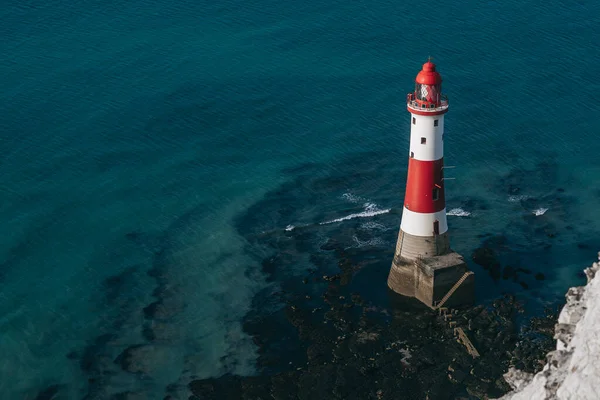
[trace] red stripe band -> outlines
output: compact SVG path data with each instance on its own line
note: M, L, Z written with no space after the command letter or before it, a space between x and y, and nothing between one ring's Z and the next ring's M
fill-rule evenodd
M442 211L445 207L445 194L443 180L443 158L435 161L423 161L410 158L409 160L408 173L404 205L410 211L422 213L432 213Z

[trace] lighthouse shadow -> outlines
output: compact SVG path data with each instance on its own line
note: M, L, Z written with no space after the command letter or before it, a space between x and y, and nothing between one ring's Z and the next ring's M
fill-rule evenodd
M348 287L350 292L359 294L372 309L381 311L382 315L390 315L395 311L408 312L418 314L430 311L430 309L421 302L414 298L400 295L389 288L386 284L393 256L394 256L393 247L384 248L353 249L348 254L354 262L362 266L356 273Z

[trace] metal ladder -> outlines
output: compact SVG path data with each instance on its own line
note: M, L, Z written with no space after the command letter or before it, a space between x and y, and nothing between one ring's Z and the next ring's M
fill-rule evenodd
M463 275L453 286L448 292L442 299L442 300L433 307L434 310L438 309L444 305L445 303L458 288L469 276L473 274L473 272L472 271L468 271L463 274Z

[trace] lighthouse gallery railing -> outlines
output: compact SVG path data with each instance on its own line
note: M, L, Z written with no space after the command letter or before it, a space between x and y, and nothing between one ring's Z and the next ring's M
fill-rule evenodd
M414 93L409 93L407 96L407 106L413 109L426 112L435 112L444 110L448 108L448 99L446 95L440 95L440 106L436 107L432 105L428 106L425 104L417 102Z

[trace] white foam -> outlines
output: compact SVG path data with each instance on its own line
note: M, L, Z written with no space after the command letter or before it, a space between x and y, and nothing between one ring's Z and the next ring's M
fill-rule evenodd
M383 239L378 238L374 238L369 240L363 241L359 240L357 236L353 236L353 240L357 243L357 247L374 246L383 245L384 243Z
M287 225L285 229L285 231L291 231L296 228L295 227L294 225Z
M542 207L537 209L532 212L535 216L540 216L545 214L548 209L549 208L544 208Z
M526 195L511 195L508 197L508 201L511 202L518 202L522 200L526 200L530 198L532 196Z
M448 211L447 212L447 216L454 216L463 217L470 216L471 214L471 212L466 211L461 208L454 208Z
M328 224L339 222L356 218L365 218L387 213L391 210L389 209L379 209L376 204L372 203L364 203L365 211L358 213L351 214L344 217L339 218L332 220L319 223L319 225L323 225Z
M364 199L349 192L348 193L344 193L341 197L345 200L355 204L364 201Z

